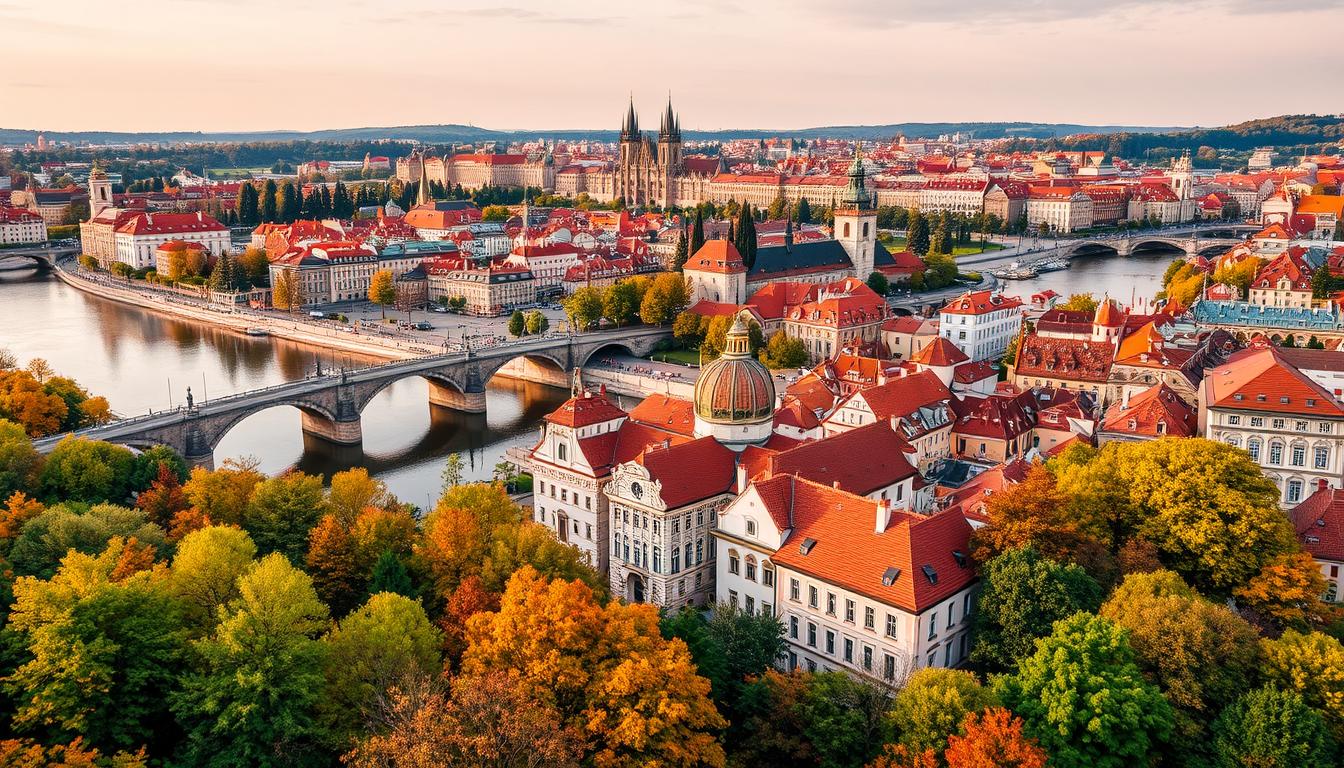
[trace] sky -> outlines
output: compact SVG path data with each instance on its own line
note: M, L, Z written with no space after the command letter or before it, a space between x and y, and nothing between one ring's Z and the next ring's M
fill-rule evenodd
M46 130L215 131L334 128L457 123L500 129L616 128L632 95L644 126L652 129L670 92L685 129L766 128L946 121L1019 121L1172 126L1219 125L1287 113L1344 111L1339 78L1344 72L1344 0L679 0L496 0L495 5L475 0L101 0L0 0L7 64L0 72L0 127Z

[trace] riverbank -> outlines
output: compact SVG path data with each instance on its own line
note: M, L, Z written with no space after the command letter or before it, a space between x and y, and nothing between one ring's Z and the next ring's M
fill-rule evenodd
M242 312L213 307L178 296L159 293L151 290L118 285L110 278L92 277L59 266L54 269L55 276L65 284L84 293L166 315L207 324L246 335L249 329L263 328L270 336L335 351L359 354L390 360L409 359L440 351L399 341L288 320L284 320L253 312Z

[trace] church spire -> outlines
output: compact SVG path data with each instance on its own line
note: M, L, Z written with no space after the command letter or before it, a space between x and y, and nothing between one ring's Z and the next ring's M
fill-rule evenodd
M636 138L639 132L637 116L633 104L633 98L631 97L627 113L622 126L621 136L622 140L632 140Z
M417 205L429 205L433 203L433 198L429 191L429 182L425 156L422 151L420 154L421 176L418 192L417 201Z
M667 104L660 126L660 138L674 138L678 132L677 125L677 119L673 109L669 92Z

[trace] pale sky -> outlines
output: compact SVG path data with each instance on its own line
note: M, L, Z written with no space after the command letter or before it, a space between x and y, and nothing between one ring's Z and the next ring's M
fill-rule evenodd
M0 127L48 130L268 130L455 123L502 129L617 128L631 92L644 127L652 129L669 90L686 129L797 128L830 125L972 120L1148 125L1215 125L1287 113L1342 112L1344 0L722 0L497 0L497 5L468 0L102 0L0 0L6 66L0 69Z

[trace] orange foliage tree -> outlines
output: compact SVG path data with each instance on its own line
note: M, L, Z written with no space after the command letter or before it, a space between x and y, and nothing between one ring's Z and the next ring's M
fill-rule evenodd
M166 529L170 528L176 514L181 511L187 509L190 505L176 474L169 463L160 461L156 478L151 484L149 488L139 494L136 501L136 507L146 512L150 521Z
M348 531L335 514L326 514L310 532L306 566L316 592L338 617L345 614L360 602L366 581L357 562L354 543Z
M1326 580L1310 554L1303 551L1280 555L1268 563L1244 586L1233 592L1238 601L1281 628L1303 630L1326 624L1337 616L1337 610L1321 600L1327 589Z
M969 713L963 721L961 735L950 735L944 757L948 768L1044 768L1048 762L1046 753L1035 740L1023 734L1023 721L1006 709L995 707L980 713Z
M666 640L660 634L657 610L648 605L598 604L591 589L579 581L546 581L527 565L510 577L498 612L477 614L468 621L468 646L461 665L464 673L477 675L500 671L514 672L527 695L556 708L566 723L583 729L590 740L586 761L599 768L622 768L655 764L669 767L724 766L725 754L714 733L727 725L710 700L710 683L696 672L686 645L679 639Z

